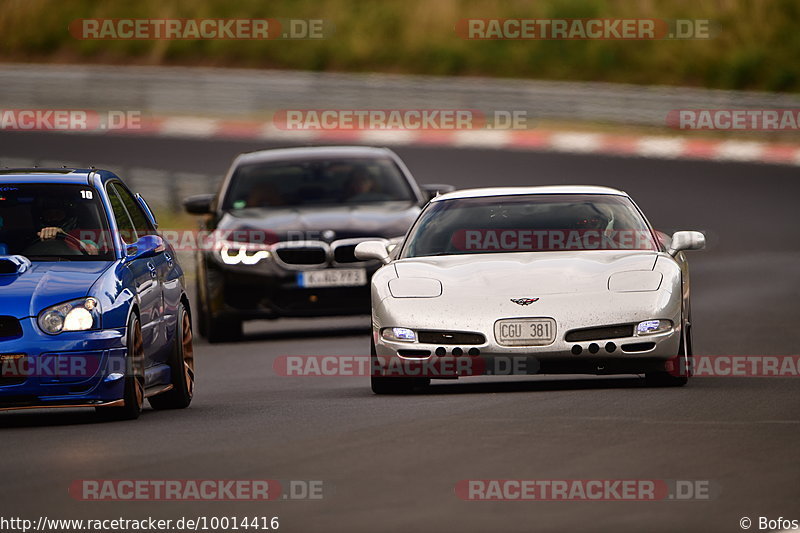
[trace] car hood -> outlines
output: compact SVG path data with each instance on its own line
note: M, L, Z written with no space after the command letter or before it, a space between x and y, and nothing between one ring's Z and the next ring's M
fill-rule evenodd
M113 263L111 262L81 261L68 262L33 262L20 273L0 275L0 314L23 318L36 315L45 308L62 302L86 296L90 288L104 271Z
M333 239L339 239L361 237L373 237L392 238L404 235L419 213L420 207L414 204L392 202L379 204L340 206L311 206L300 208L247 208L225 213L217 225L217 229L225 231L243 230L247 231L262 230L274 234L277 240L322 240L321 232L334 231Z
M610 276L618 272L639 271L653 271L657 257L656 251L601 251L476 254L413 258L400 260L394 263L399 278L431 278L441 281L443 296L490 294L496 296L515 298L532 298L547 294L558 294L607 290Z

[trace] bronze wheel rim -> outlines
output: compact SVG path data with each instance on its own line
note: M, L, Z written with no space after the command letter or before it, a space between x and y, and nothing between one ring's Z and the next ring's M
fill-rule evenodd
M191 325L191 321L188 314L184 312L182 323L182 349L184 373L186 388L189 398L192 398L194 387L194 365L193 342L193 337Z
M135 397L137 404L137 408L141 411L144 401L144 377L140 367L143 361L144 350L143 349L143 341L141 329L137 321L133 336L133 351L132 370L134 379L135 393Z

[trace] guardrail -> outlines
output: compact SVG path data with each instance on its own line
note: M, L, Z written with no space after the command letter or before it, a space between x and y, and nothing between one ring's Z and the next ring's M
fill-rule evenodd
M353 109L446 108L476 109L486 112L501 110L525 110L530 118L657 126L664 126L667 114L671 109L714 108L800 108L800 95L727 91L596 83L568 83L541 81L474 78L452 78L374 74L350 74L173 67L133 67L0 64L0 109L78 109L139 111L144 116L188 115L233 118L264 118L271 112L281 109ZM182 197L215 189L220 176L166 171L149 168L127 168L108 162L135 190L143 192L151 203L160 208L175 209ZM59 166L70 162L18 159L0 149L0 166ZM670 157L672 145L661 147ZM741 146L736 149L748 155Z
M0 69L0 108L77 108L135 110L154 115L175 114L221 116L237 118L266 114L280 109L455 108L489 111L502 110L524 110L529 118L656 126L664 126L669 110L699 108L800 108L800 95L792 94L712 90L672 87L598 83L583 83L463 77L458 78L378 74L355 74L179 67L132 67L63 65L1 64Z

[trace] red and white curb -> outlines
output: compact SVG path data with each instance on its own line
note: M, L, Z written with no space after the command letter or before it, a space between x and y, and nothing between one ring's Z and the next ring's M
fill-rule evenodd
M346 143L380 145L403 145L436 146L611 155L665 159L690 159L800 165L800 142L770 142L700 139L672 136L640 136L619 134L534 130L285 130L277 128L272 122L216 119L195 117L165 117L152 119L142 119L140 128L106 132L185 138L219 138L314 143Z

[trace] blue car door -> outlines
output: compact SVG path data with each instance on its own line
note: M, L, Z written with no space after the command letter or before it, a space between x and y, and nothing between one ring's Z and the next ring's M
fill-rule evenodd
M156 323L153 327L155 331L154 358L157 362L166 362L173 347L172 335L174 334L177 309L177 304L180 297L181 289L180 278L176 279L171 274L175 266L174 250L165 242L165 250L149 258L148 266L155 269L155 278L159 286L159 294L160 300L156 306L156 315L154 319ZM129 215L138 236L149 235L159 235L139 202L131 192L121 183L116 183L115 188Z
M127 263L127 267L132 275L134 283L133 289L138 296L141 325L145 356L145 368L149 368L162 361L163 356L162 349L165 342L161 317L163 313L163 298L161 286L158 277L158 255L156 256L132 260ZM107 188L115 219L123 241L127 245L134 244L139 237L131 216L125 205L122 194L126 191L114 183L110 183Z

